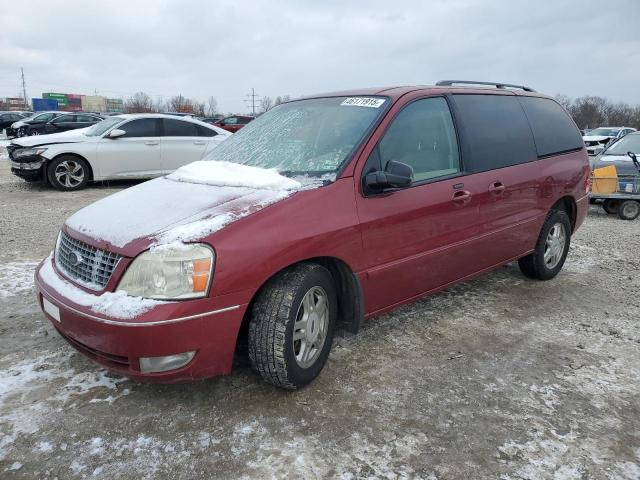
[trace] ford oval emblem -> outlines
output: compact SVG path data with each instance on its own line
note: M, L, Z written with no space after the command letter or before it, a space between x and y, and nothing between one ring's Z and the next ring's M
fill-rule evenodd
M84 259L81 254L77 251L72 251L70 254L68 259L70 264L75 267L83 263Z

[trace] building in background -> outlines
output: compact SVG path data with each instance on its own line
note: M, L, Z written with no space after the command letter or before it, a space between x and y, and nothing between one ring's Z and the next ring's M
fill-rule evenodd
M124 111L124 101L121 99L106 98L106 111L109 112L119 112L119 113Z
M82 106L82 110L88 112L106 112L106 98L101 96L83 96L81 102Z
M37 112L40 111L45 111L58 110L58 104L57 100L53 99L32 98L32 102L33 110Z
M22 98L18 97L10 97L6 98L0 99L0 111L20 111L31 110L30 106L26 104L26 103Z

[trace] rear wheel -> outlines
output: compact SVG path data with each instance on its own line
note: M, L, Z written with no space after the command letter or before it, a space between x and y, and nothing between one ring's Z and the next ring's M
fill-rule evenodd
M554 278L562 268L564 263L570 246L571 224L568 216L564 211L556 210L552 210L547 217L542 228L533 253L518 260L519 266L524 275L531 278L542 280L548 280Z
M607 214L617 214L618 212L618 208L620 204L620 200L610 199L606 199L603 203L603 208Z
M253 306L249 328L249 355L252 366L267 382L279 387L292 390L305 386L318 376L325 364L331 348L333 337L333 329L337 313L337 303L334 283L329 271L320 265L309 263L301 263L277 275L260 292Z
M57 189L65 191L71 191L80 189L84 187L88 181L89 177L89 168L86 161L78 157L70 155L62 155L49 162L47 169L47 176L49 183Z
M633 220L637 218L640 214L640 202L635 200L626 200L621 202L618 208L618 214L620 219L627 220Z

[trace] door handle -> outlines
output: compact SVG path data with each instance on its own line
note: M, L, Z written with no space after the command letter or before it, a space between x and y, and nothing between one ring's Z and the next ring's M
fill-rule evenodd
M144 142L145 145L158 145L159 141L158 141L149 140Z
M505 185L501 182L500 181L496 181L489 185L488 189L489 193L495 194L498 195L502 194L505 190L506 189Z
M201 141L194 141L193 144L196 145L203 145L207 142Z
M453 195L452 200L455 204L460 205L464 205L468 204L471 200L472 196L470 192L466 190L457 190Z

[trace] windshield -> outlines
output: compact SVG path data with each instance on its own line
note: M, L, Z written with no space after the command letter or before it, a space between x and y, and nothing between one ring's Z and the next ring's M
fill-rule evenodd
M626 155L629 151L640 155L640 134L629 134L624 137L615 143L609 148L604 152L604 155Z
M101 121L90 127L84 132L84 135L89 136L99 136L105 133L111 128L116 125L120 123L125 119L121 117L114 116Z
M598 128L588 132L587 136L608 136L613 137L617 135L620 131L620 129L606 128Z
M34 116L28 119L23 119L26 120L32 120L43 121L47 121L53 118L55 114L53 113L45 113L41 114L35 115Z
M209 153L203 160L223 161L276 170L285 175L322 175L336 172L379 116L388 102L385 98L375 97L331 97L296 101L278 106L249 123Z

